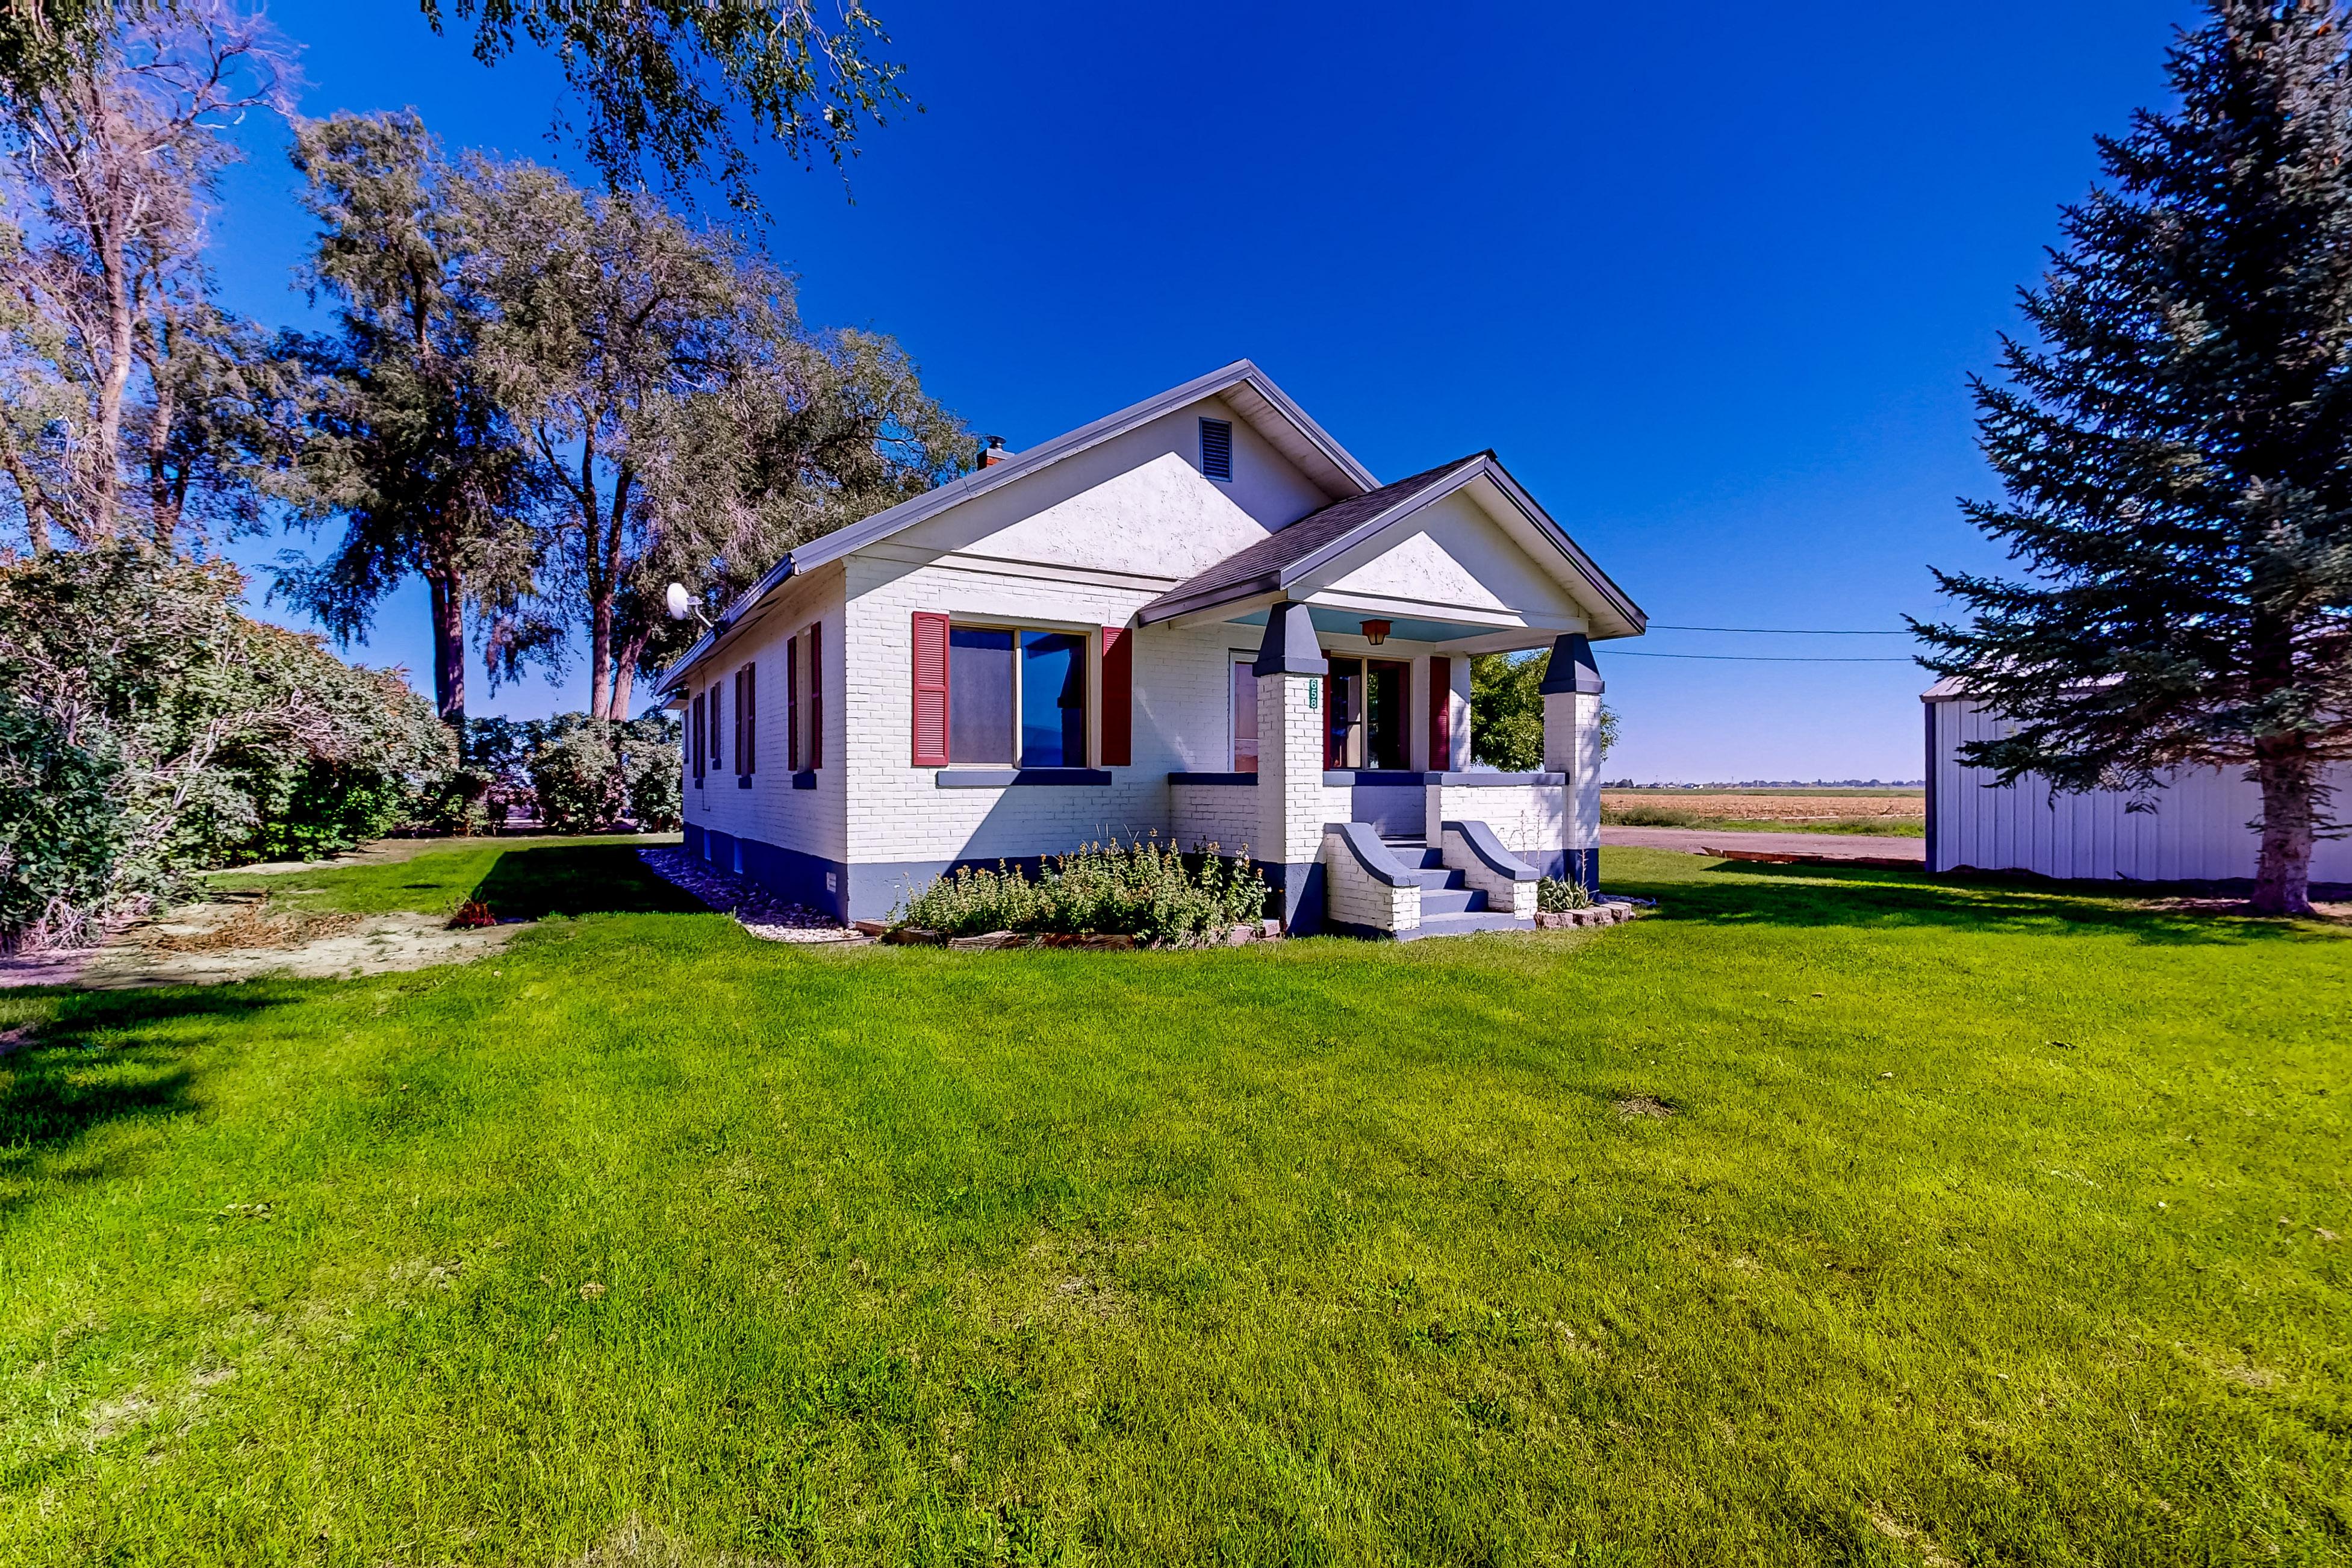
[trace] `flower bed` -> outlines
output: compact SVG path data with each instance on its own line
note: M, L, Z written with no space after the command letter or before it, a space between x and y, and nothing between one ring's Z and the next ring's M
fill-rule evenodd
M1264 879L1245 859L1220 856L1214 844L1189 855L1153 836L1127 844L1089 844L1068 855L1048 858L1037 878L1001 862L996 869L963 868L913 892L892 912L892 930L953 939L1045 937L1130 938L1137 945L1196 946L1229 942L1236 928L1257 926L1269 893Z

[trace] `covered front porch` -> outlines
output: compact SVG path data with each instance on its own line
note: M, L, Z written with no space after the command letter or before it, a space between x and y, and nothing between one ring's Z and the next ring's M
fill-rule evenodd
M1138 622L1182 628L1223 625L1256 646L1230 665L1228 770L1171 774L1171 826L1180 842L1245 843L1280 894L1289 926L1401 937L1532 924L1538 879L1547 876L1597 885L1601 682L1592 640L1640 633L1642 616L1486 454L1378 490L1288 528L1144 606ZM1473 657L1549 648L1542 770L1507 774L1475 766L1469 693Z

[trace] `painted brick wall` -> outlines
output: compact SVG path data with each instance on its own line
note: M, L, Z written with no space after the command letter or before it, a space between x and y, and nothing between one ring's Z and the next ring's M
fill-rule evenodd
M725 726L722 758L697 788L690 766L686 772L685 813L689 825L842 861L847 783L842 763L846 693L841 659L844 612L841 573L835 568L787 584L767 599L759 621L725 643L695 672L688 694L714 691ZM824 766L815 770L816 788L795 790L788 766L786 641L821 622ZM737 786L732 702L728 682L747 661L758 665L758 768L749 790Z
M1325 868L1326 912L1330 921L1386 931L1417 928L1421 921L1421 889L1416 883L1394 888L1373 878L1360 865L1339 834L1325 834L1319 850Z
M1426 786L1428 821L1433 826L1446 821L1485 821L1507 847L1531 859L1539 868L1549 863L1548 857L1559 851L1568 840L1568 790L1561 785L1519 784L1480 787L1433 784Z
M1257 792L1255 786L1171 784L1171 825L1177 844L1188 851L1197 845L1213 843L1226 854L1256 853L1259 815Z
M1589 848L1600 844L1600 774L1599 713L1602 699L1597 694L1554 693L1545 696L1545 770L1567 774L1569 789L1569 847Z
M1164 584L1103 573L1061 572L1045 575L950 558L921 564L881 551L850 558L842 647L846 710L860 717L845 736L848 779L845 858L855 862L940 861L1064 852L1087 840L1171 831L1170 771L1224 771L1231 763L1226 664L1235 628L1141 628L1135 635L1132 765L1114 769L1110 785L940 789L935 770L910 765L911 617L917 609L969 618L1077 629L1122 625Z
M1352 791L1323 784L1325 683L1321 678L1300 675L1273 675L1259 677L1260 775L1256 858L1293 865L1311 863L1321 855L1324 824L1352 819Z

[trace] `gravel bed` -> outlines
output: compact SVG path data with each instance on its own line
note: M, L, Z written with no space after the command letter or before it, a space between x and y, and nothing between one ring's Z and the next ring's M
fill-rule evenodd
M652 871L701 900L713 910L732 914L749 933L763 940L799 943L860 942L871 940L819 910L784 901L750 879L719 869L675 847L640 848L640 858Z

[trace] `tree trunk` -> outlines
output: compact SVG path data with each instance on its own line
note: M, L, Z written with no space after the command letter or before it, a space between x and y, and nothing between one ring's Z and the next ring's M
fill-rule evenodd
M610 715L616 721L629 719L633 692L635 669L641 657L647 639L642 633L625 639L614 653L612 684L613 696L609 707Z
M612 594L605 592L595 595L592 602L591 650L591 718L608 721L612 716L612 691L614 605Z
M440 720L452 727L463 729L466 705L462 580L455 569L427 570L433 626L436 701Z
M2283 916L2310 915L2309 873L2315 841L2315 764L2303 737L2294 735L2257 743L2255 774L2262 790L2263 810L2259 862L2253 908L2257 914Z

